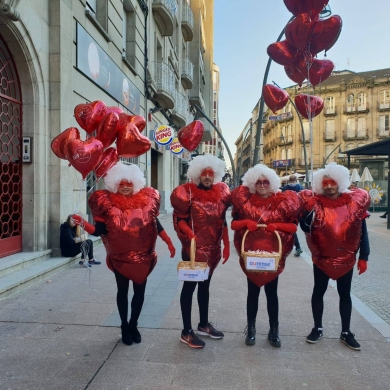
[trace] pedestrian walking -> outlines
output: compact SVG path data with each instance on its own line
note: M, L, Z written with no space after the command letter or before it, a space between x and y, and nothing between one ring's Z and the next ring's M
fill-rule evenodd
M256 320L258 309L258 303L261 286L263 285L267 299L267 307L270 329L267 337L273 347L281 347L281 342L279 336L279 321L278 278L284 269L286 258L293 248L294 239L293 234L296 230L302 202L297 193L293 191L279 192L280 180L276 173L265 165L259 164L247 171L243 178L243 184L232 191L233 219L231 226L234 231L234 243L237 251L240 256L240 265L247 277L248 292L247 299L247 323L245 343L254 346L256 337ZM282 244L282 254L277 268L274 273L269 271L261 272L251 272L244 261L241 250L244 233L249 230L245 240L244 251L264 251L268 253L278 252L278 241L274 231L278 230ZM258 224L266 224L266 228L258 228Z
M205 344L196 334L217 339L223 338L224 334L213 326L208 317L209 307L209 289L212 276L221 258L221 239L224 245L223 253L224 263L228 260L230 253L230 245L225 217L226 211L231 203L230 191L227 185L221 182L226 166L223 161L212 155L196 156L189 164L187 175L190 182L179 186L172 191L171 198L171 203L174 210L173 215L174 227L182 245L182 257L184 261L190 260L190 244L192 239L196 239L196 262L206 262L209 268L209 276L207 280L199 282L189 281L184 281L180 298L183 326L180 340L193 348L203 348ZM192 329L191 317L192 305L192 298L196 287L198 287L197 296L198 300L200 320L196 332Z
M147 278L156 265L157 257L155 250L157 235L159 235L168 246L171 256L175 256L175 249L170 239L158 220L160 201L160 196L157 190L151 187L145 187L146 182L142 172L137 165L126 165L120 162L108 171L104 179L107 190L100 190L93 193L89 198L88 202L93 214L95 225L90 224L77 215L72 216L76 223L82 225L87 232L96 236L101 236L107 252L106 263L110 270L114 272L117 285L117 304L121 322L122 338L123 344L141 343L141 335L137 327L144 300ZM132 281L134 294L131 304L131 317L128 323L128 293L130 280Z
M313 192L306 190L300 193L305 200L303 216L300 222L301 228L305 232L308 245L312 255L314 280L314 284L311 302L314 321L314 326L306 341L310 343L317 343L323 335L323 327L322 320L324 303L323 298L328 286L329 278L336 280L338 293L340 299L339 308L341 319L341 329L340 340L352 349L358 350L362 349L350 329L352 307L351 294L351 284L356 255L359 249L358 264L359 275L367 271L367 262L370 249L365 219L368 215L367 211L370 203L370 198L367 191L357 188L349 190L349 174L348 169L335 163L330 163L323 169L318 170L313 177Z

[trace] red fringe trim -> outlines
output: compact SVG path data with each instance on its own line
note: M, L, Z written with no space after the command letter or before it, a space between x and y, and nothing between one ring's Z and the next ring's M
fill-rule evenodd
M281 193L274 193L276 194L271 194L271 196L267 198L262 198L258 195L256 194L252 194L250 198L250 201L252 205L257 206L262 206L267 205L275 206L270 208L273 209L279 205L284 199L285 201L285 196Z
M120 194L110 193L110 199L113 206L123 211L131 209L142 209L150 203L151 199L142 190L135 195L129 196L125 196Z
M187 186L190 197L193 201L195 199L201 203L211 202L212 203L217 203L221 201L225 196L225 194L220 186L214 185L209 189L207 190L200 189L192 183L188 183L184 185Z
M330 199L327 197L323 195L317 195L318 198L321 204L325 206L327 208L336 208L342 206L343 206L349 203L353 200L352 196L348 193L343 193L336 199Z

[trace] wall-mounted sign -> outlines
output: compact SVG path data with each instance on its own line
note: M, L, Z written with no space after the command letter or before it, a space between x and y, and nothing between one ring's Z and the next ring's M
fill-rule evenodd
M77 53L76 68L93 82L134 114L140 115L140 99L141 93L108 55L86 31L81 25L77 23Z
M286 159L288 160L277 160L273 161L273 167L288 167L292 166L292 160L290 159Z
M269 116L268 119L271 120L279 121L282 120L290 119L292 118L292 114L291 112L287 112L287 113L280 114L275 116Z
M154 138L155 142L162 146L171 144L173 140L173 137L174 133L172 128L166 125L161 125L155 130L154 134Z
M176 137L169 146L170 152L176 155L180 155L184 150L183 146L180 143L177 137Z

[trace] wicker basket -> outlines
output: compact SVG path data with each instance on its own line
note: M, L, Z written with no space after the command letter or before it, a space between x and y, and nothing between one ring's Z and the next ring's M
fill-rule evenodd
M279 262L282 256L282 244L281 239L279 233L275 230L274 232L277 237L279 245L279 250L277 255L269 253L270 254L264 253L260 254L256 253L246 252L244 250L245 239L249 231L248 229L244 234L242 241L241 250L241 255L244 261L245 267L248 272L277 272L278 268ZM248 268L248 258L270 259L270 264L274 263L273 269L256 269ZM259 224L257 228L264 228L268 225L263 224Z
M208 271L208 267L207 263L203 262L195 262L196 247L195 238L191 239L190 252L190 261L180 261L177 266L177 271L192 271L192 274L198 273L199 276L192 279L180 279L179 275L179 280L197 281L204 280L208 279L209 272Z

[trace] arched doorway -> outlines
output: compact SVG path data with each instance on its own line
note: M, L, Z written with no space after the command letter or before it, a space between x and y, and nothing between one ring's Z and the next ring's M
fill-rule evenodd
M11 55L1 35L0 36L0 152L0 184L1 188L0 197L0 257L2 257L22 251L22 173L21 150L22 108L22 102L20 84L19 79L15 65Z

